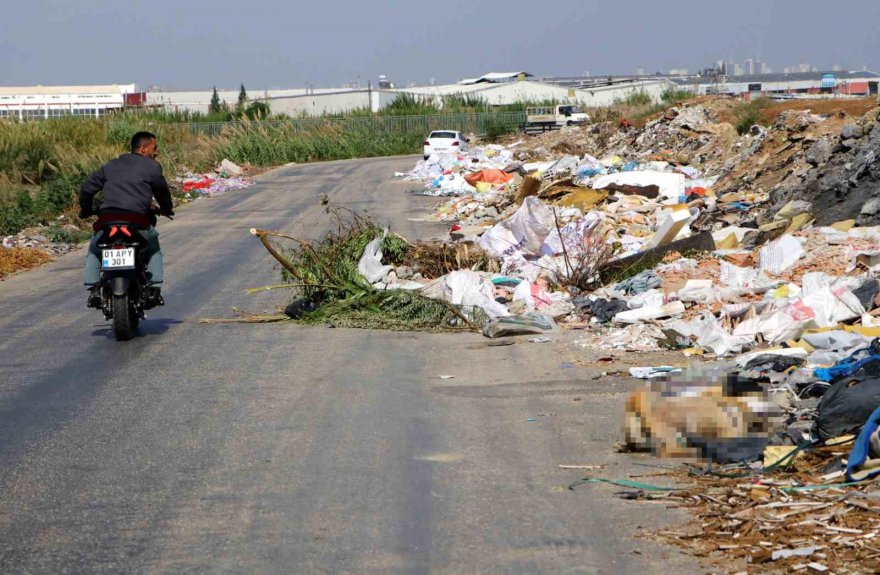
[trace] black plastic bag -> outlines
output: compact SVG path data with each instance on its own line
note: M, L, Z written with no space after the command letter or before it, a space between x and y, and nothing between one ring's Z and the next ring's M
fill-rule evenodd
M290 303L284 310L287 316L293 319L299 319L306 314L314 311L318 309L319 305L318 303L304 299L299 299Z
M859 300L862 305L867 311L871 311L876 307L874 304L874 300L880 291L880 282L876 279L870 279L851 292L859 299Z
M854 378L850 377L837 382L829 388L820 401L814 430L820 439L825 440L844 435L857 434L873 412L880 406L880 378Z

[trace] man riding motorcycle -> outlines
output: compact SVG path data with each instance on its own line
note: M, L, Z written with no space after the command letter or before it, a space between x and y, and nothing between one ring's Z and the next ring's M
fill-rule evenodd
M149 282L147 298L152 305L165 305L160 292L164 277L163 258L156 229L156 212L152 207L153 197L159 205L158 213L170 217L174 215L171 195L160 164L156 161L159 151L156 135L148 132L137 132L131 139L131 151L107 163L84 181L79 191L80 219L95 215L93 201L97 192L103 192L98 216L126 214L148 217L151 225L140 232L148 243L147 277ZM101 270L101 254L97 244L103 232L97 231L92 236L86 260L84 283L89 290L88 307L101 308L101 296L99 286Z

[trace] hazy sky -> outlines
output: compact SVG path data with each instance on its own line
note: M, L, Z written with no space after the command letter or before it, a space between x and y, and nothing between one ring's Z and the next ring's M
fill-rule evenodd
M154 84L170 88L236 87L243 81L248 88L337 86L360 79L363 84L385 73L396 84L446 82L491 71L527 71L537 75L631 73L640 67L650 72L684 67L694 71L718 59L759 57L775 69L805 62L826 70L836 63L852 69L880 69L880 0L799 1L737 0L726 2L642 2L566 0L547 1L523 0L492 1L464 0L420 1L311 0L190 1L184 0L103 0L69 1L29 0L4 11L0 23L0 85L137 83L142 87Z

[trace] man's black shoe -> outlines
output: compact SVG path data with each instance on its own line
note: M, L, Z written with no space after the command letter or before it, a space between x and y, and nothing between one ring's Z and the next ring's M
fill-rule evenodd
M90 288L89 287L89 291L87 301L87 307L100 309L102 306L102 300L99 286L95 286Z
M165 305L164 299L161 294L161 288L157 286L148 286L145 301L145 309L152 309L152 308Z

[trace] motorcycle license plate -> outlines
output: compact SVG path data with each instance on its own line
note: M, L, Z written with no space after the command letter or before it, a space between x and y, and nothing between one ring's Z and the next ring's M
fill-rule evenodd
M125 248L123 249L107 249L103 250L102 269L107 270L134 269L135 265L135 252L134 248Z

